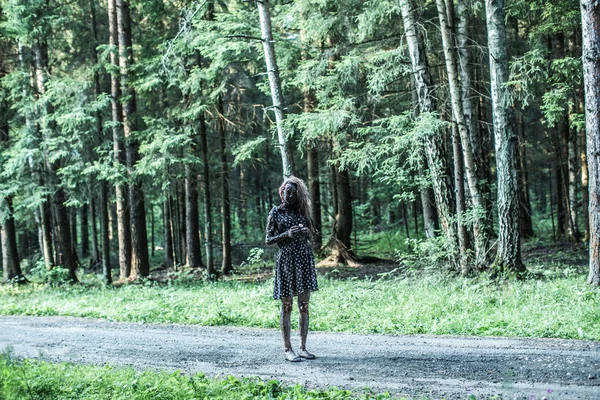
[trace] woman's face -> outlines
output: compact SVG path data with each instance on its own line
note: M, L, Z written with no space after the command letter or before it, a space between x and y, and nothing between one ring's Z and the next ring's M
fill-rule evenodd
M284 189L283 194L283 200L286 205L294 205L297 203L298 199L297 189L295 185L289 184L287 184Z

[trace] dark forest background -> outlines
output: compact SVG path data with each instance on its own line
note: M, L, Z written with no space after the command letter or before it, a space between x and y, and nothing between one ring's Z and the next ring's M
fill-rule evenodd
M33 268L64 268L74 282L79 268L101 270L105 281L143 278L158 266L204 268L209 279L228 273L263 246L267 213L278 201L277 189L283 178L282 152L288 156L288 171L307 181L314 208L313 219L318 230L312 242L320 257L343 263L367 263L374 257L397 259L409 251L449 272L472 276L487 270L499 276L527 274L520 252L520 243L568 242L582 247L590 241L589 194L588 169L582 57L582 17L578 0L432 1L298 0L294 1L50 0L1 0L0 13L0 211L4 280L20 280ZM589 283L599 283L599 261L591 257ZM275 67L265 67L266 43L275 50ZM280 82L273 92L269 84L274 75Z

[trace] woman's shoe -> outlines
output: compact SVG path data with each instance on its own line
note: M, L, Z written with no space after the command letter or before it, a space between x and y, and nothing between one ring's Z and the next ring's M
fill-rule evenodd
M294 351L290 349L285 351L285 358L287 361L294 362L298 362L302 361L301 357L298 356Z
M298 353L299 357L309 360L315 359L316 357L316 356L310 353L305 349L303 349L301 348Z

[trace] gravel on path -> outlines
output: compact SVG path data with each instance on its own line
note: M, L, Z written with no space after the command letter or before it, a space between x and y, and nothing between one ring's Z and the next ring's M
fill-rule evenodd
M315 360L291 363L284 361L280 333L273 329L136 324L70 317L0 317L0 352L9 349L14 357L38 358L52 362L67 361L77 363L127 365L140 369L180 370L185 373L204 372L208 377L232 375L239 377L256 376L265 379L276 379L288 384L302 384L310 388L326 388L330 386L357 389L369 388L377 393L387 391L394 395L425 396L429 398L465 399L470 392L479 399L499 394L504 399L577 399L600 400L600 342L550 339L460 337L369 335L311 332L307 348L319 357Z

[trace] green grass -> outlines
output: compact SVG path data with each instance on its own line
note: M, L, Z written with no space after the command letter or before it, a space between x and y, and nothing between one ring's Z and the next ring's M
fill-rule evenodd
M368 391L352 391L333 388L326 390L308 390L300 385L286 386L275 380L264 381L257 378L245 378L239 379L231 376L221 379L210 379L201 374L189 376L179 372L151 371L137 371L128 367L96 366L76 365L68 363L55 364L31 359L17 360L7 355L0 355L0 399L7 400L37 399L112 400L125 399L129 400L158 399L230 399L234 400L247 399L346 399L350 397L365 399L386 399L393 398L388 394L375 394Z
M396 255L399 251L405 252L408 251L408 247L404 233L404 232L398 229L399 230L390 230L374 233L364 232L359 235L356 243L354 242L354 238L352 238L352 243L357 254L366 255L372 255L384 258L394 259Z
M539 280L491 282L484 278L476 279L445 278L437 276L372 280L339 280L320 278L320 290L313 294L311 302L311 330L362 333L460 335L521 337L543 337L600 340L600 290L587 285L583 275L572 275L567 277ZM226 282L192 282L168 285L146 284L125 286L118 288L89 287L82 285L54 287L40 284L0 286L0 315L56 315L100 318L115 321L212 325L226 325L277 328L279 303L271 298L272 282L256 283Z

